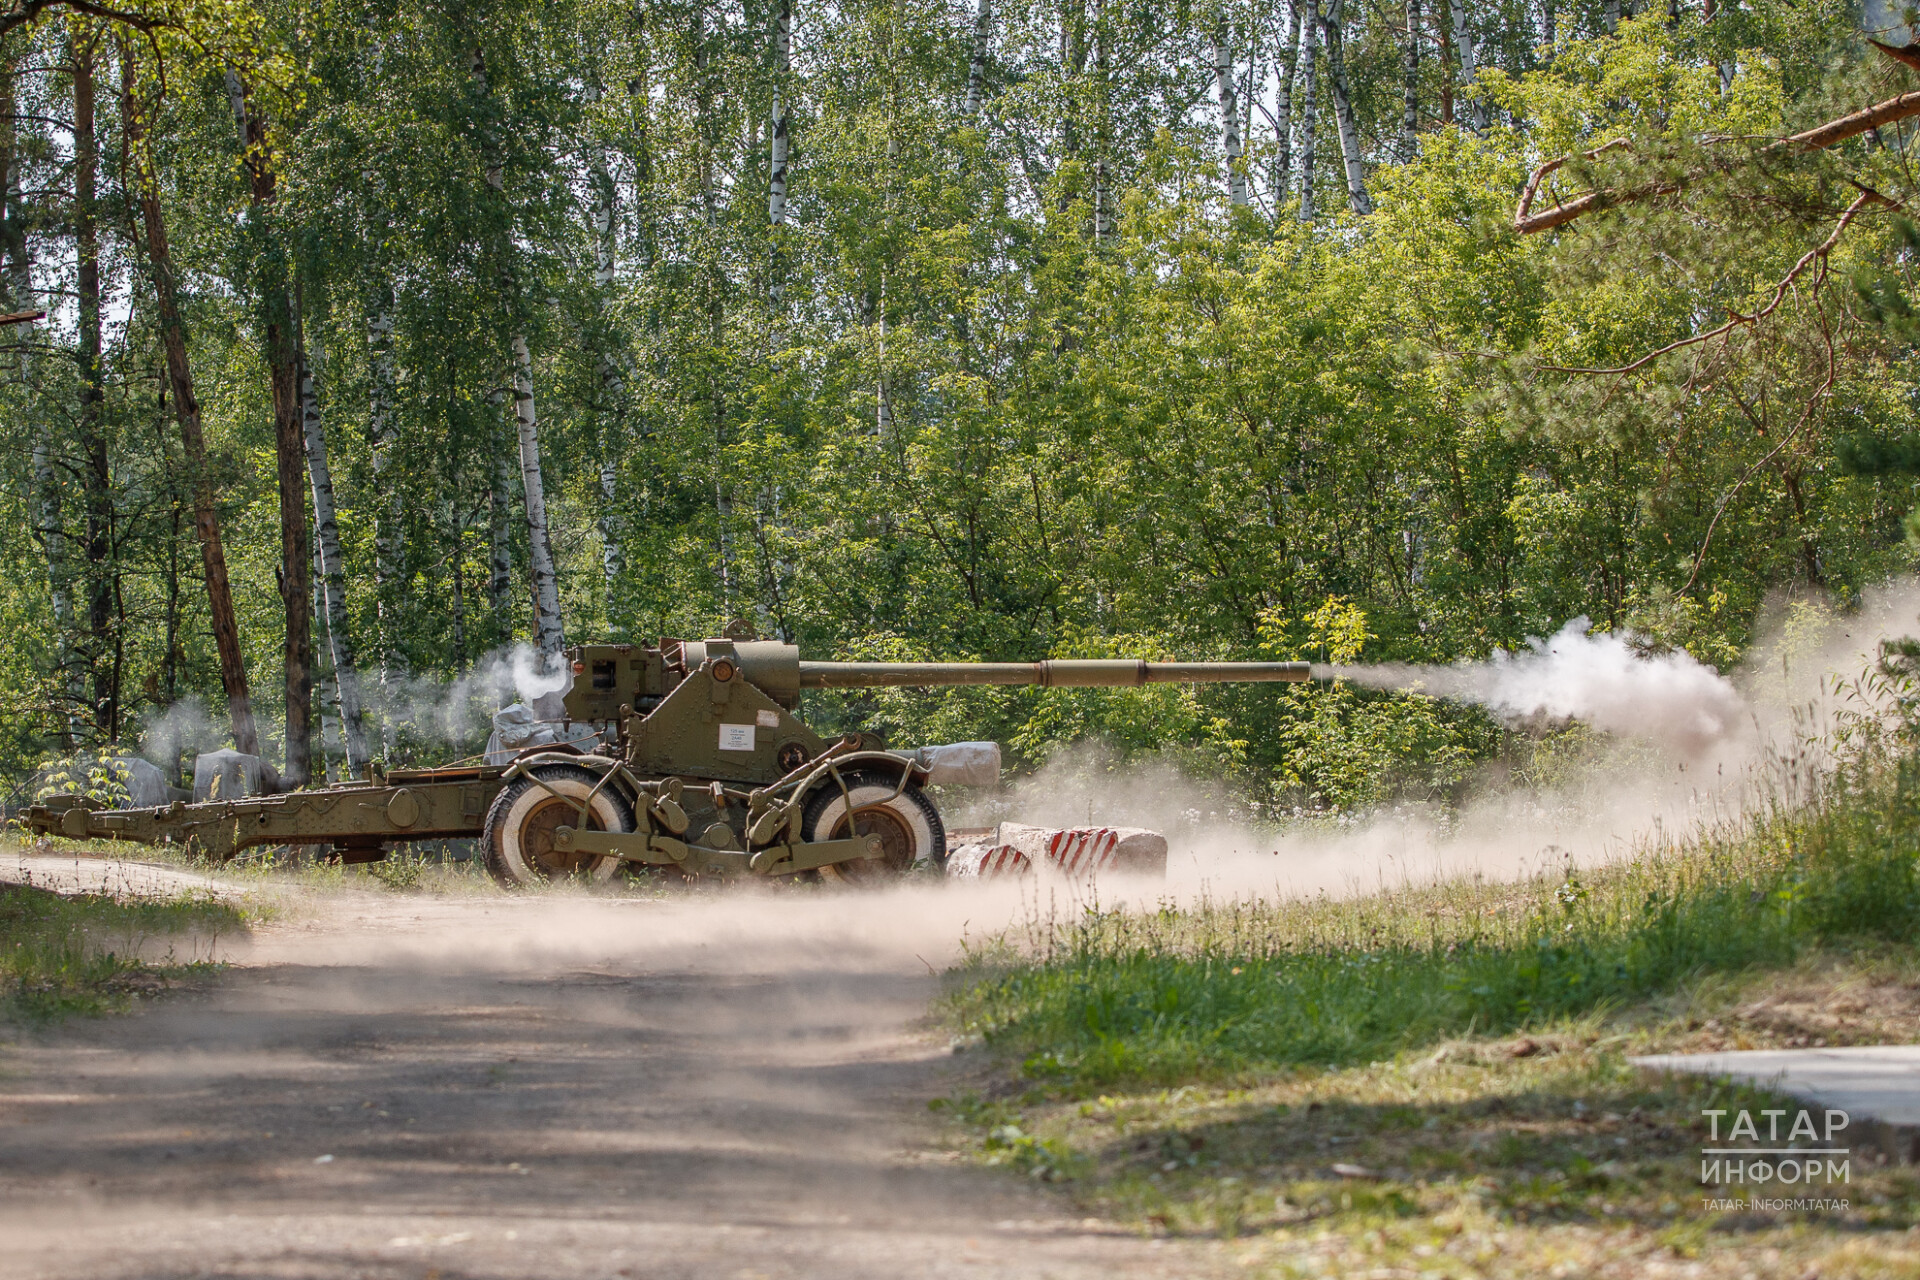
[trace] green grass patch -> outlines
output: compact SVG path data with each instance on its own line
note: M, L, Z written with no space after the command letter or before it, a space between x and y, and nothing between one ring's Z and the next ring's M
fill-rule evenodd
M965 1029L1021 1063L1027 1077L1070 1090L1232 1078L1297 1065L1336 1067L1383 1060L1451 1037L1515 1033L1645 1001L1707 974L1786 966L1818 949L1907 944L1920 926L1920 780L1909 765L1866 785L1836 783L1823 798L1795 811L1777 810L1690 840L1651 847L1627 863L1584 875L1569 870L1516 885L1458 881L1347 900L1218 903L1155 912L1090 910L1070 921L1033 921L1025 934L973 955L949 999L949 1013Z
M237 906L201 894L124 900L102 895L63 895L30 886L0 884L0 1020L44 1021L77 1014L96 1014L120 1010L137 997L212 969L211 952L217 937L245 929L247 913Z

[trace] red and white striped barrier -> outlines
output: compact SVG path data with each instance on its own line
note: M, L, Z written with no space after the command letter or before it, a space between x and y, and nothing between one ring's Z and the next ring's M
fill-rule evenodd
M1055 829L1003 822L989 837L962 844L950 852L946 871L950 878L993 879L1032 874L1039 868L1077 881L1112 873L1165 875L1168 845L1163 835L1146 829L1093 827Z

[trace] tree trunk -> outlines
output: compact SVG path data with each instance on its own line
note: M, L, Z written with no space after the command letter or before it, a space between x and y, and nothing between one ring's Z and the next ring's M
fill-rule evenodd
M488 602L502 638L511 638L511 600L512 585L510 462L503 442L497 441L489 451L491 462L489 478L489 549ZM489 404L497 404L499 397L490 397Z
M197 399L187 353L176 283L152 159L146 143L146 127L136 95L135 71L131 49L123 43L119 50L122 73L123 134L134 168L147 257L155 289L156 315L166 358L170 388L181 434L208 591L211 619L236 750L257 756L261 750L253 716Z
M1456 57L1458 83L1463 88L1471 85L1477 76L1476 47L1466 14L1466 0L1448 0L1451 12L1453 41ZM1487 111L1484 103L1470 98L1466 105L1467 122L1476 133L1484 133L1487 126Z
M975 13L972 51L969 66L965 112L969 119L977 118L983 104L985 83L991 44L991 0L978 0Z
M527 522L533 594L536 648L552 662L557 662L564 646L555 566L552 553L545 507L537 422L532 383L532 364L528 345L523 335L516 334L511 341L514 364L513 398Z
M1403 63L1404 97L1402 117L1402 159L1410 162L1416 157L1418 149L1419 47L1422 24L1421 0L1406 0L1405 9L1407 32Z
M1285 200L1292 187L1292 141L1294 84L1298 69L1301 24L1298 0L1289 0L1287 33L1278 58L1278 81L1274 127L1276 146L1273 185L1276 207Z
M774 91L771 113L769 223L776 228L783 226L786 220L790 113L787 99L790 61L792 11L791 0L776 0L774 31Z
M285 763L281 778L291 788L309 782L312 733L311 551L306 520L306 465L300 389L300 360L287 267L274 218L278 182L268 147L266 122L237 75L228 69L225 81L240 132L255 224L254 262L275 426L276 472L281 532L281 558L278 575L284 615L283 663L285 683Z
M345 558L339 540L337 513L327 444L314 369L325 364L318 334L308 338L302 325L300 349L300 395L306 463L311 486L320 574L319 592L327 627L328 649L348 777L362 777L369 759L355 654L353 649L347 608Z
M595 336L598 389L596 446L600 457L598 468L601 498L598 525L602 540L603 587L609 626L615 613L616 590L623 562L616 462L625 440L626 381L621 362L609 345L608 304L616 277L616 220L618 195L602 149L596 144L591 151L595 269L593 283L600 324ZM777 251L773 265L777 277L779 266ZM776 283L774 295L777 302L780 291Z
M559 607L556 571L546 516L530 351L524 333L515 332L511 339L513 405L528 531L535 644L549 666L557 662L565 644ZM506 204L503 165L492 138L485 141L485 180L497 199ZM483 97L491 94L482 49L475 47L470 69ZM517 305L519 288L510 266L502 283L510 305Z
M76 712L86 699L73 644L74 615L60 477L50 423L41 422L33 432L31 451L31 534L43 551L56 643L56 733L63 753L75 750L80 735ZM6 257L6 297L11 310L31 310L35 299L23 197L16 160L15 68L9 60L0 64L0 202L0 222ZM34 355L38 326L25 321L13 331L20 336L17 352L19 378L30 388L38 389L38 372Z
M1322 20L1329 76L1334 104L1336 123L1345 169L1350 211L1362 216L1372 213L1372 205L1364 186L1364 171L1345 60L1342 30L1343 20L1343 0L1332 0L1332 4ZM1317 7L1318 0L1308 0Z
M1296 0L1305 8L1302 58L1305 64L1301 125L1302 137L1300 151L1300 201L1298 217L1302 223L1312 223L1315 218L1315 172L1317 157L1319 62L1319 25L1317 0Z
M77 426L82 458L88 622L88 664L91 669L93 722L101 738L110 742L118 738L118 689L107 654L116 647L114 632L114 512L109 451L103 423L102 302L99 262L97 191L98 148L95 121L95 36L90 24L80 21L70 28L70 64L74 104L74 223L77 264L78 357L80 384Z
M1110 159L1111 145L1111 88L1105 0L1094 0L1094 58L1097 100L1094 107L1097 113L1094 167L1094 234L1096 242L1105 242L1114 235L1115 227Z
M1223 16L1217 21L1215 35L1215 76L1219 110L1221 137L1231 204L1236 207L1246 206L1248 198L1244 169L1241 164L1242 151L1239 130L1239 109L1235 90L1233 61L1230 49L1228 24Z
M382 264L376 263L377 276L366 318L368 345L369 401L367 433L375 494L375 611L380 669L380 721L384 756L392 760L397 746L393 716L399 705L398 687L408 674L408 663L399 640L406 584L403 492L394 466L393 449L397 433L397 378L394 354L395 304L393 289Z

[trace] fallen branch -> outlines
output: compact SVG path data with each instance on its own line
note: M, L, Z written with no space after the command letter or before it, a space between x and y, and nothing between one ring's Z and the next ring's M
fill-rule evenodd
M0 315L0 327L27 322L44 318L47 313L43 310L31 310Z
M1518 234L1527 235L1561 226L1593 211L1675 192L1701 174L1696 171L1679 180L1616 191L1604 189L1587 192L1535 214L1532 208L1542 181L1574 158L1569 154L1541 164L1530 176L1514 213L1513 228ZM1801 153L1823 149L1885 125L1920 115L1920 91L1909 92L1762 147L1760 154L1782 151ZM1591 160L1613 149L1633 149L1628 139L1616 139L1584 153L1581 158ZM1877 45L1890 56L1910 65L1914 50Z

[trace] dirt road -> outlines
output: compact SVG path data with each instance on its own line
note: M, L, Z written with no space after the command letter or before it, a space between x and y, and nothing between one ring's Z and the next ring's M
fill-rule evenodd
M1196 1276L1224 1263L1209 1247L1153 1242L1079 1221L1064 1197L1005 1173L960 1167L933 1151L926 1100L949 1089L955 1061L944 1038L917 1026L962 933L1007 917L1006 900L936 888L877 895L698 896L651 902L482 894L466 900L350 892L298 901L231 953L237 965L205 993L166 998L129 1017L71 1023L0 1047L0 1277L611 1277Z

